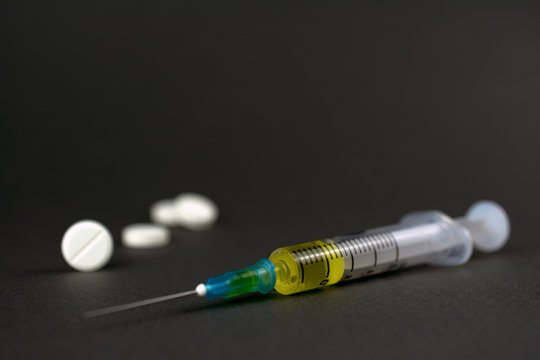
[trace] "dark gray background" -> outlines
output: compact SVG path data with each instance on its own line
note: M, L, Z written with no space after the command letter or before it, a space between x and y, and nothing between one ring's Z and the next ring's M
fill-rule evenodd
M531 3L501 2L464 7L420 4L311 2L258 4L202 1L158 3L16 1L2 5L0 24L2 36L2 88L1 125L0 358L47 357L110 358L191 357L332 358L535 358L540 352L540 243L538 235L540 192L540 8ZM507 209L513 226L509 244L497 254L475 255L467 265L453 268L419 267L293 296L255 295L233 300L207 302L194 298L84 322L76 319L84 311L189 289L208 277L254 263L277 247L396 222L408 210L440 209L452 216L462 215L473 202L484 198L496 200ZM223 213L216 229L198 234L175 228L171 246L150 252L122 249L118 238L123 225L147 220L151 202L185 191L199 191L215 200ZM109 226L118 245L110 265L95 274L70 271L59 253L62 234L74 221L93 218Z

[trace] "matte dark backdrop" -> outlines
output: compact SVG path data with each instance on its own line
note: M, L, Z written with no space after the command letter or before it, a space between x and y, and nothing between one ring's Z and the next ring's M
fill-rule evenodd
M227 357L410 358L414 356L445 358L535 358L540 350L540 248L538 236L540 193L540 7L528 2L488 2L469 7L371 2L242 3L193 1L155 2L16 1L2 5L0 28L2 35L1 105L0 354L3 359L36 357L139 358L185 356L207 358ZM439 209L453 216L462 215L474 201L486 198L496 200L507 209L513 225L510 243L498 254L475 255L467 265L455 268L417 268L290 297L253 295L236 300L210 302L188 299L85 322L76 321L83 311L192 288L207 277L256 262L276 247L395 222L411 210ZM185 191L199 191L215 200L223 213L216 229L200 234L174 229L172 246L151 252L122 249L118 238L123 225L147 220L150 203ZM109 226L118 246L109 267L88 275L70 270L60 256L60 240L69 224L84 218L93 218Z

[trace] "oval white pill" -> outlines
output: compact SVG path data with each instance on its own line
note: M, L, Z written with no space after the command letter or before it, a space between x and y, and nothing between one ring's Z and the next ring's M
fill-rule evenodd
M83 220L72 225L66 232L63 237L61 247L62 254L66 262L73 268L79 271L88 272L99 270L108 263L113 253L114 246L112 237L107 228L98 222L91 220Z
M174 200L162 200L153 204L150 209L150 217L152 221L156 223L165 225L170 226L176 225L176 214L174 206Z
M218 217L218 209L214 202L202 195L194 193L183 193L176 197L174 201L174 206L176 217L176 223L188 229L197 231L212 228Z
M170 241L170 233L167 228L159 225L151 224L133 224L125 227L122 231L122 242L125 247L132 248L144 249L162 247L168 245Z

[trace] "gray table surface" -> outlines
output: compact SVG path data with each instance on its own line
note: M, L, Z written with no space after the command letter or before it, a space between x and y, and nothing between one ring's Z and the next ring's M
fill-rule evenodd
M4 96L0 124L1 195L0 244L0 358L390 358L538 358L540 351L540 242L538 238L540 191L540 53L538 7L528 3L460 7L369 4L220 4L176 2L168 4L73 3L59 4L13 2L2 12ZM475 254L465 266L444 268L420 266L291 296L253 294L235 299L210 301L191 298L83 322L78 317L84 311L185 290L212 276L257 262L277 247L394 223L407 211L437 209L453 216L462 216L474 200L494 199L506 208L513 226L508 246L495 254ZM199 191L215 200L223 213L212 231L196 233L174 228L170 247L145 251L123 249L119 240L122 226L147 220L151 202L185 191ZM116 249L110 265L92 274L71 271L60 255L60 241L69 224L88 217L106 223L116 239Z

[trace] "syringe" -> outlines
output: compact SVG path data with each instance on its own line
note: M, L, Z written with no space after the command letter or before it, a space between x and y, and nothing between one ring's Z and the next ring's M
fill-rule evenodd
M474 248L483 252L492 252L501 248L507 241L510 231L510 224L506 213L503 208L494 202L485 200L477 202L471 206L464 217L452 219L440 211L428 211L409 213L397 224L369 230L356 234L340 236L279 248L273 252L269 257L243 269L229 272L209 279L206 283L200 284L193 290L87 312L84 317L94 317L195 294L208 299L226 298L252 292L269 293L272 289L283 295L293 294L333 284L342 281L421 264L427 264L439 266L451 266L462 265L468 261Z

